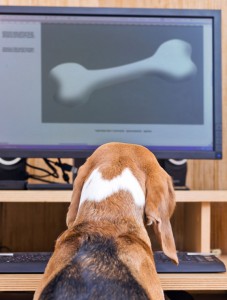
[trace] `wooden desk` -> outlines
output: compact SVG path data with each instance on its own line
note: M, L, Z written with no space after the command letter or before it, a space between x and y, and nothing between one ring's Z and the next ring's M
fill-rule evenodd
M217 273L207 274L201 273L203 274L159 274L161 281L162 286L164 290L174 290L197 291L227 291L227 273ZM35 291L36 288L42 276L41 274L0 274L0 291ZM220 257L225 263L227 267L227 256Z

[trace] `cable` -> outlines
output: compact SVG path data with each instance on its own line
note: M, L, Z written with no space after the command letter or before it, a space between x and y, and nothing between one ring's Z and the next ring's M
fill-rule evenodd
M62 177L64 181L64 182L69 183L70 179L68 174L65 172L74 172L78 169L74 170L73 166L70 165L65 163L62 163L60 158L58 158L58 162L56 162L46 158L43 158L43 159L46 164L52 171L51 173L50 171L40 167L34 166L26 162L26 166L39 171L44 172L45 175L36 175L28 174L28 178L36 179L37 180L48 183L57 183L43 178L51 176L55 178L59 178L60 177L57 170L55 166L59 167L62 173Z
M69 177L65 170L65 169L62 165L61 160L62 159L58 158L58 162L59 166L60 167L62 172L62 176L65 182L69 183Z
M77 172L77 168L76 168L71 165L66 163L62 163L60 158L58 158L58 162L53 161L49 160L49 162L57 166L61 169L62 173L62 176L65 182L69 183L69 177L67 173L65 172L73 172L71 173L76 174Z
M45 175L40 176L42 175L39 176L42 177L52 176L52 174L54 174L45 169L40 167L34 166L26 162L26 166L27 166L33 169L41 171L45 173L47 174Z
M49 160L50 162L61 168L65 171L71 172L74 168L73 166L69 164L63 163L62 164L61 159L57 159L60 160L60 161L56 162Z
M51 168L53 172L52 175L53 177L58 178L59 178L59 176L55 167L53 165L52 167L51 161L46 158L44 158L45 163L50 167L50 170Z

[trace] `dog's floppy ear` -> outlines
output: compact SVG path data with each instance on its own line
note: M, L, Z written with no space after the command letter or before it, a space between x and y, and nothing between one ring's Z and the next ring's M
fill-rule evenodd
M170 222L170 218L174 210L175 206L175 196L171 178L160 166L154 170L148 174L146 181L146 195L145 214L147 222L147 225L153 225L154 231L158 239L164 253L177 264L178 262L176 251L175 243Z
M91 165L88 158L88 160L85 163L85 164L80 167L76 178L74 181L73 187L73 191L70 205L68 209L66 220L66 225L67 223L68 228L72 227L72 226L74 222L75 221L79 206L82 189L85 181L88 175L91 170Z

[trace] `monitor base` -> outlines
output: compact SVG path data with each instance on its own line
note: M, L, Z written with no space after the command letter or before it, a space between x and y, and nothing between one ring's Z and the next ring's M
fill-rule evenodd
M71 190L73 189L73 185L72 184L62 183L53 183L35 184L27 183L26 188L28 190Z

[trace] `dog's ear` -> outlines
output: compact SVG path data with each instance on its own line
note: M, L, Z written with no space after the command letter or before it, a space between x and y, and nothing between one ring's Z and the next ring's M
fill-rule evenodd
M80 167L78 171L77 176L74 181L73 187L73 191L70 205L68 209L66 220L66 223L69 229L73 224L76 218L79 206L82 189L85 181L91 169L91 164L90 166L89 158L85 163L85 164Z
M148 174L146 181L146 195L145 214L147 222L147 225L153 225L154 231L158 239L164 253L178 265L178 260L176 252L176 248L171 226L170 219L175 207L175 195L171 178L160 166L154 170Z

